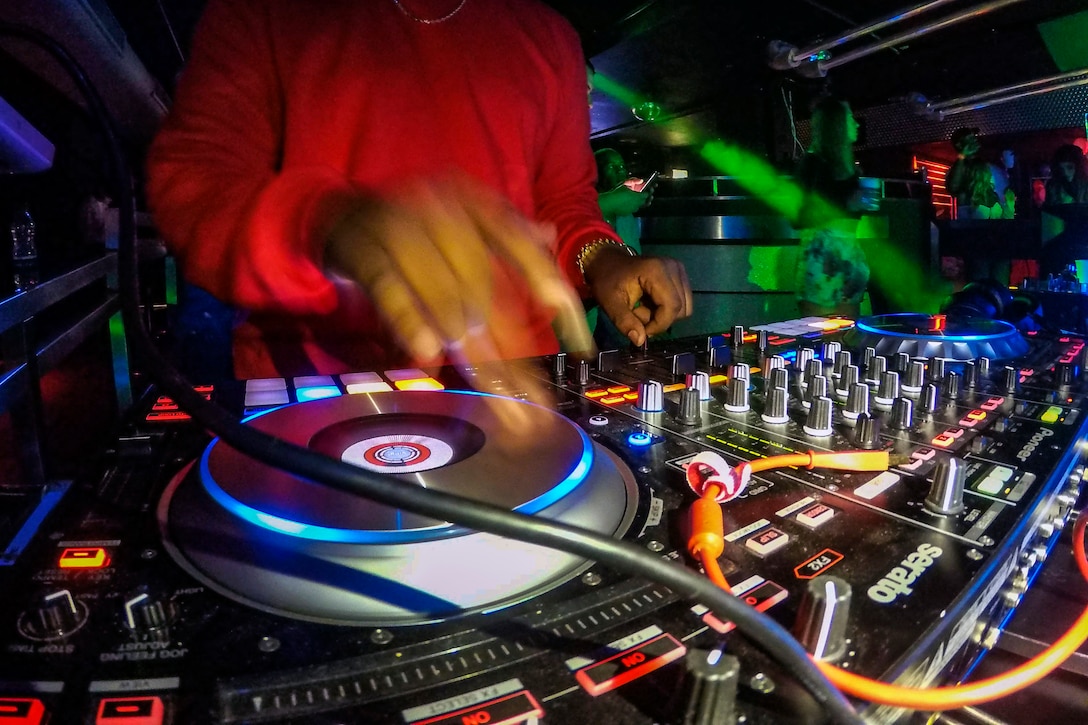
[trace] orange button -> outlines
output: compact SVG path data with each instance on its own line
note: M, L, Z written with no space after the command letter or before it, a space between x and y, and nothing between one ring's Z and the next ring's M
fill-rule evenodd
M968 413L966 417L972 420L979 421L984 420L987 416L987 412L977 409Z
M590 390L585 393L586 397L591 398L599 398L607 395L607 391L603 389L593 389L595 390Z
M675 383L663 387L662 389L664 393L668 393L682 390L686 389L685 383Z
M625 398L622 396L609 396L609 397L600 398L599 402L608 405L613 405L625 402Z
M65 569L96 569L108 566L110 559L105 549L100 547L83 547L81 548L68 548L63 551L59 560L59 567Z
M943 433L932 439L931 444L944 448L951 446L955 441L954 437L946 433Z
M607 392L613 394L618 394L625 393L631 391L630 386L622 385L612 386L607 388Z
M624 399L630 401L637 401L638 397L638 392L630 392L623 395Z

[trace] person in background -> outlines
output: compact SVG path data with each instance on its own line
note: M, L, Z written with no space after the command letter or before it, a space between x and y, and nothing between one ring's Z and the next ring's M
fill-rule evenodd
M592 346L579 296L596 298L627 338L637 345L691 311L691 292L682 267L673 260L635 256L603 220L596 202L582 51L576 33L559 14L536 0L373 0L358 3L276 0L210 0L201 19L172 110L149 150L148 198L159 227L187 279L246 313L234 332L234 375L245 378L349 371L539 355Z
M628 186L629 176L625 161L619 152L610 148L602 148L594 154L597 170L597 180L598 204L605 220L616 232L627 246L641 254L640 223L633 215L646 207L652 202L654 181L638 192ZM587 321L597 344L603 349L616 349L625 343L624 337L607 318L600 319L597 306L587 312Z
M1088 203L1088 164L1080 148L1072 144L1061 145L1054 153L1051 162L1051 176L1045 185L1045 206Z
M957 199L957 219L990 219L1013 218L1004 194L998 194L994 166L986 162L980 155L981 147L977 128L959 128L952 133L951 142L958 156L948 173L946 184L947 191Z
M856 318L860 315L860 305L868 283L870 271L865 255L857 239L858 220L865 205L855 164L853 145L856 141L859 126L848 103L831 96L818 101L811 114L811 146L800 162L796 177L805 194L794 225L801 230L801 241L795 276L795 286L801 315L840 315Z
M1078 265L1083 266L1088 258L1088 232L1083 218L1072 217L1067 218L1059 213L1046 213L1058 207L1076 204L1088 204L1088 163L1081 149L1073 144L1065 144L1056 149L1051 160L1051 177L1046 181L1042 221L1043 259L1042 265L1044 274L1080 274L1069 269L1071 264L1075 270Z

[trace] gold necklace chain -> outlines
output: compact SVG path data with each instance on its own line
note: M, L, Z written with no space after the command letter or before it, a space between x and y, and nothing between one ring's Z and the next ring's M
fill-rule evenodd
M394 3L404 15L414 21L428 25L441 23L448 20L458 13L465 4L467 0L460 0L460 2L452 11L441 17L433 19L423 18L414 14L403 5L400 0L393 0Z

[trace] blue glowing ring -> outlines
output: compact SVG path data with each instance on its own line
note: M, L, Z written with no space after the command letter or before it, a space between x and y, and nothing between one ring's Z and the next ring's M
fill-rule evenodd
M991 323L996 323L1007 329L990 334L954 334L932 335L920 333L897 332L874 327L859 320L855 325L858 330L888 338L896 338L914 340L928 340L944 342L965 342L993 340L1013 335L1018 335L1016 328L1010 323L1000 320L987 320ZM881 316L882 317L896 317L895 313ZM912 313L904 313L904 316L917 316Z
M221 442L217 437L205 449L200 461L200 480L206 491L219 505L246 522L278 533L314 541L351 544L402 544L447 538L473 532L473 530L452 524L406 530L380 531L335 528L293 521L261 511L232 497L214 481L209 468L209 460L212 448ZM578 460L564 479L544 493L514 508L516 512L528 515L537 514L572 492L587 478L594 461L592 442L581 428L571 423L579 434L582 450ZM513 400L505 397L474 391L447 391L442 394L462 394ZM553 415L560 415L548 408L524 401L514 401L520 404L537 406ZM247 417L247 421L273 411L269 410Z

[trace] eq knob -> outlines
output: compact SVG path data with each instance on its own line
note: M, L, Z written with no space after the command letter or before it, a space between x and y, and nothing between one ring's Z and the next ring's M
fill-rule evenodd
M566 352L558 352L552 359L551 373L554 381L560 383L566 378L567 356Z
M927 510L938 515L954 515L960 513L964 508L963 500L966 466L964 462L956 458L947 458L940 461L935 468L932 485L924 501L924 505Z
M800 347L797 352L795 362L795 366L799 372L803 375L808 368L808 363L814 359L814 352L812 348L804 347Z
M680 392L678 411L676 419L679 424L686 426L693 426L699 424L701 417L700 392L695 388L688 388Z
M910 361L903 373L903 378L901 382L901 387L904 394L915 396L919 394L924 384L925 370L925 364L920 361Z
M663 387L660 382L652 380L648 380L639 384L636 403L636 408L644 412L651 413L657 413L663 411Z
M879 386L874 396L874 402L878 408L889 409L894 401L900 395L898 374L892 371L886 371L881 374ZM879 357L874 360L882 360Z
M852 365L848 365L842 372L835 387L836 397L844 399L848 397L851 390L855 384L858 384L860 374L859 367Z
M980 356L977 360L977 364L980 381L983 381L988 378L990 374L991 360L985 356Z
M801 379L802 388L808 388L814 378L823 376L823 362L817 359L813 359L808 362Z
M848 642L846 634L849 621L849 614L852 592L850 584L839 577L823 575L810 580L805 588L794 629L794 633L798 640L814 658L824 661L840 660L846 653Z
M962 376L954 371L947 371L943 383L943 396L950 407L959 397L960 393Z
M906 373L912 361L909 354L905 352L898 352L895 356L891 368L902 374Z
M734 413L744 413L750 410L749 393L749 382L747 378L743 377L733 377L729 382L727 392L726 401L724 405L725 410Z
M946 362L944 358L934 356L929 359L928 376L928 380L940 382L944 376L946 368Z
M899 397L894 400L891 409L891 413L889 423L889 427L898 430L909 430L913 425L913 402L910 398L904 397Z
M778 369L786 369L786 362L785 358L779 355L771 355L766 361L764 368L764 375L769 377L770 371Z
M931 382L926 384L919 399L918 409L920 414L927 419L931 419L934 413L936 413L940 404L939 390L937 384Z
M866 364L865 375L865 379L875 385L879 385L886 370L886 359L881 356L875 356Z
M772 387L766 395L764 411L761 415L762 420L769 424L783 424L789 422L788 413L788 390L784 387Z
M823 346L821 358L829 364L833 364L838 354L841 350L841 343L834 341L830 341L823 344Z
M729 373L728 373L730 380L743 379L746 384L750 384L751 377L750 366L745 363L734 363L729 369Z
M876 351L874 347L869 346L863 349L861 364L860 367L866 369L872 359L876 357Z
M744 330L743 326L737 325L732 328L732 334L731 338L733 348L739 348L743 344L744 338Z
M859 448L865 450L875 450L881 446L880 433L880 419L876 418L867 412L863 412L858 416L855 428L855 445Z
M812 399L810 409L803 429L806 434L813 437L826 437L832 435L832 417L833 413L832 400L825 396Z
M816 398L828 396L828 379L821 374L812 378L806 390L802 403L804 407L809 408Z
M789 373L787 368L776 368L771 371L770 378L770 387L774 388L779 387L788 389L789 385Z
M851 387L847 397L846 407L843 411L843 417L849 421L858 419L860 415L869 413L869 396L870 390L868 386L863 383L855 383Z
M722 649L706 650L693 648L686 653L685 660L686 676L682 702L687 703L683 721L684 725L733 725L737 722L736 711L736 701L740 668L739 660L735 656L723 654Z
M837 378L841 377L844 373L846 368L852 364L852 357L850 351L840 351L835 356L832 375Z
M757 331L757 346L760 351L765 351L768 347L768 331L765 329L761 329Z
M590 385L590 366L587 360L584 359L579 361L577 369L577 385L584 387Z
M696 372L687 374L685 378L687 388L693 388L697 390L699 395L699 399L705 401L711 399L709 376L706 372Z
M1005 366L1003 370L1003 381L1002 386L1005 392L1009 394L1015 394L1019 387L1020 370L1013 366Z
M962 376L963 389L968 390L973 390L979 385L979 374L978 367L975 361L966 361L964 365Z

